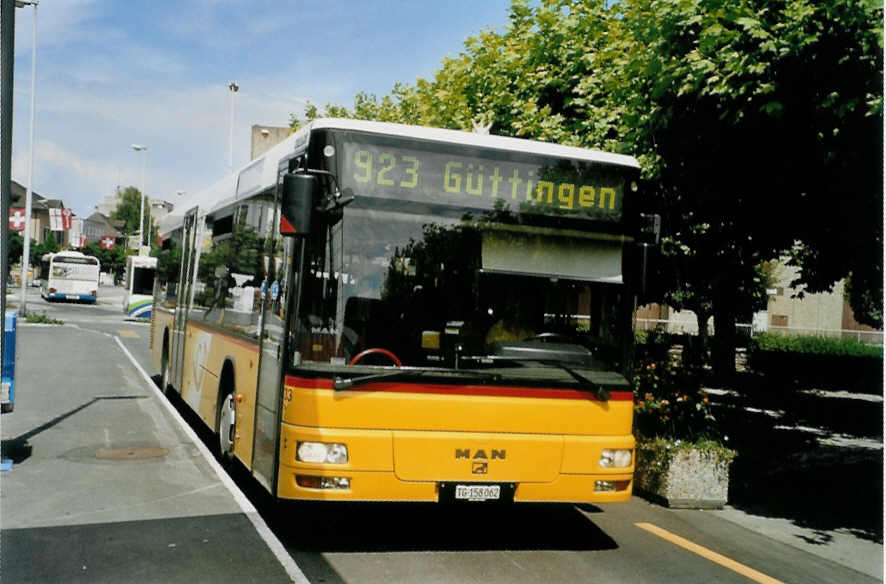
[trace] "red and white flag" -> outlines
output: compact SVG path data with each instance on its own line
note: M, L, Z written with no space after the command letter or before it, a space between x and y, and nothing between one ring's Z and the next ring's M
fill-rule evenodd
M10 208L9 225L10 230L15 231L25 231L26 222L25 209L17 208Z
M113 237L106 235L101 238L100 242L102 249L109 250L114 249L115 241Z
M50 231L65 231L71 229L73 215L70 209L53 209L49 209L50 221Z

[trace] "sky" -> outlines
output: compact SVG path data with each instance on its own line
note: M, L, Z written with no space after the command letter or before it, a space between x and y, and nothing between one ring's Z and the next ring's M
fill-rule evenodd
M489 28L499 30L507 23L510 0L144 0L40 0L38 9L36 103L33 190L46 197L60 199L80 217L88 217L117 186L141 188L143 166L145 191L150 198L176 202L177 191L196 192L227 174L230 148L231 81L241 86L234 100L233 167L248 163L251 125L287 126L291 113L302 118L307 101L322 107L329 102L350 107L358 91L387 95L396 82L412 83L419 77L431 78L445 57L460 54L467 38ZM26 186L28 170L33 7L16 9L12 179ZM145 152L133 151L132 144L148 146Z

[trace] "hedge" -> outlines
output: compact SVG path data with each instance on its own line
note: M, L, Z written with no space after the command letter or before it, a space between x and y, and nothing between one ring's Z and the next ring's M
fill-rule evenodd
M758 350L823 355L838 355L883 358L883 346L865 344L851 339L838 339L821 336L788 336L769 333L764 333L755 337L750 347L751 351Z
M828 338L819 336L782 336L771 334L762 334L754 339L749 348L748 364L753 371L782 382L797 382L805 386L829 389L842 389L855 392L880 394L883 389L883 347L866 345L853 340Z

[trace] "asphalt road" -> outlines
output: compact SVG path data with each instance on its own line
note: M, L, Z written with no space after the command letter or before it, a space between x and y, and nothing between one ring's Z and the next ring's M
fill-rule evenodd
M519 583L730 582L866 583L882 581L882 544L856 541L857 556L827 558L773 524L736 519L734 512L671 511L636 497L628 504L600 506L442 507L422 504L312 506L270 503L245 473L235 469L231 475L272 531L268 538L259 533L261 524L238 504L215 467L199 456L199 445L178 426L174 416L120 346L149 374L148 325L124 321L120 289L106 288L99 305L48 304L29 295L29 310L65 321L65 326L24 326L19 330L18 399L15 411L1 419L4 455L13 450L18 458L13 470L0 476L3 553L0 574L4 581L201 582L306 580L314 583L449 582ZM271 547L276 544L298 572L285 571ZM71 362L46 362L45 354L69 355ZM113 460L132 452L144 459ZM166 450L152 459L150 448Z

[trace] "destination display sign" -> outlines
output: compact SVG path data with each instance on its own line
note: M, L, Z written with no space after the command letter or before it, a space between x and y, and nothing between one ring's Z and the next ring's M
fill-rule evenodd
M339 177L345 190L350 189L358 196L417 202L476 210L506 209L515 212L588 218L598 221L617 222L622 220L625 176L615 169L588 162L485 149L469 146L458 147L457 152L434 150L431 143L417 143L416 147L364 141L349 141L344 145Z

